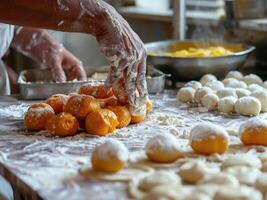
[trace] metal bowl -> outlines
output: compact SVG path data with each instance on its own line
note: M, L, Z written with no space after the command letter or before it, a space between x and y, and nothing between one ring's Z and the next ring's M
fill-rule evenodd
M175 81L179 80L181 81L196 80L205 74L210 73L215 75L221 77L225 76L228 71L234 70L241 66L245 61L249 53L251 53L256 47L240 44L229 43L207 42L185 41L170 40L166 40L168 41L163 41L148 43L145 45L148 52L148 63L167 74L171 74ZM233 54L225 56L215 57L193 58L181 58L168 56L164 56L163 53L170 52L175 50L179 50L191 47L206 47L213 45L219 45L224 47L234 52ZM157 55L151 54L149 52L157 53Z

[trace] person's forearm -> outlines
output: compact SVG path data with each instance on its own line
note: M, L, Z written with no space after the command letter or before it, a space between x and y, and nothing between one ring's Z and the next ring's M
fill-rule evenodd
M87 33L95 35L96 30L96 23L100 23L101 19L100 20L103 11L99 5L97 0L32 0L1 0L0 7L0 22L18 25L19 26L24 26L42 28L57 30L61 31L76 32L80 32Z
M59 51L62 47L60 43L56 41L53 37L50 36L46 30L34 28L20 27L16 29L13 40L12 45L13 48L27 56L32 58L37 61L41 63L44 63L45 54L52 51Z

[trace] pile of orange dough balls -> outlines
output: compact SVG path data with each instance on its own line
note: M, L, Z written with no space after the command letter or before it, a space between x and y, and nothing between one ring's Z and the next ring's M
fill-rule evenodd
M80 87L77 93L73 93L68 95L61 94L57 94L50 97L43 103L36 103L30 106L25 114L24 121L25 126L28 131L38 131L47 130L55 135L63 137L66 136L73 136L80 130L85 129L87 133L95 135L104 136L113 133L118 128L122 128L126 127L130 124L134 124L143 122L148 112L152 111L152 103L148 98L147 102L145 114L137 116L132 116L128 108L128 97L125 89L124 82L120 80L119 85L108 88L102 83L93 83L86 84Z

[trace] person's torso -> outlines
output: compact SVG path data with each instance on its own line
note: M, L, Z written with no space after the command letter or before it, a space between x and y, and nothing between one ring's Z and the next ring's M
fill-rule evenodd
M14 34L14 26L12 25L4 24L0 23L0 58L2 58L4 54L5 54L9 47L12 41Z

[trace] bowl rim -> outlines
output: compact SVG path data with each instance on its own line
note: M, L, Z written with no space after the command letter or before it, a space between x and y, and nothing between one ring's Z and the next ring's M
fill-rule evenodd
M149 47L162 44L163 47L165 43L166 46L168 46L175 43L194 42L197 43L205 43L212 42L220 44L237 45L242 45L243 48L244 46L244 50L239 52L234 53L229 55L222 56L208 57L178 57L162 55L153 55L149 54L149 52L147 53L148 57L159 58L165 58L176 60L188 60L197 59L201 60L212 59L221 59L226 58L239 56L243 56L248 54L254 51L256 48L257 47L241 43L220 42L216 41L211 41L213 40L207 41L188 40L160 40L162 41L158 41L147 43L144 45L148 52L148 49Z

